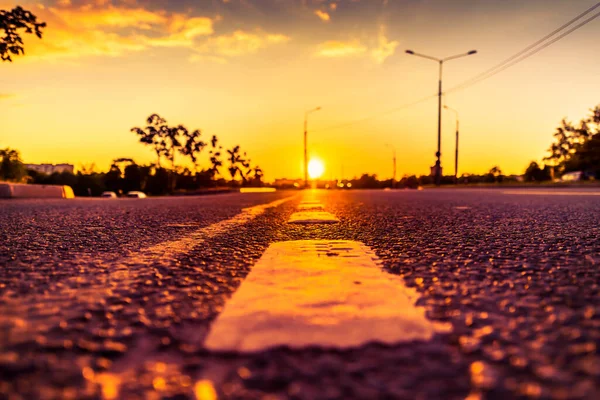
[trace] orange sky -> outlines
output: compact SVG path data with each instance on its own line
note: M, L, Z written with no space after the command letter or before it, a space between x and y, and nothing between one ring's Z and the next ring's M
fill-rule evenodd
M595 4L596 0L481 0L329 1L263 0L161 1L125 0L12 2L0 0L2 10L20 4L48 23L43 39L26 38L26 55L0 65L0 146L19 149L25 162L94 164L105 171L113 158L132 157L139 163L154 162L153 152L141 145L129 128L142 125L149 114L158 113L172 123L203 130L207 141L215 133L227 147L238 143L265 172L267 179L302 176L303 111L322 105L322 110L309 116L309 151L326 163L325 178L352 177L364 172L387 178L392 174L390 143L398 154L398 178L405 174L425 174L434 161L437 132L437 102L436 98L390 114L386 111L437 92L437 65L433 62L404 54L405 48L440 57L477 49L479 54L447 63L444 68L444 84L447 89L498 63ZM460 172L483 173L498 164L505 173L522 173L530 160L541 160L552 139L552 133L562 117L578 120L600 101L600 54L594 39L600 36L600 18L523 62L475 86L446 96L446 103L460 112L461 134ZM454 115L444 112L442 162L445 173L452 173L454 160Z

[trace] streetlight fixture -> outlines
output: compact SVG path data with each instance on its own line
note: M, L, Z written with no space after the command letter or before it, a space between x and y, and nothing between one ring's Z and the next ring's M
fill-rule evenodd
M459 143L459 115L458 111L444 104L444 108L455 113L456 119L456 124L455 145L455 171L454 175L455 183L458 183L458 165Z
M313 109L306 111L305 110L304 125L304 180L305 182L304 187L307 188L308 186L308 162L307 139L307 123L308 115L313 112L315 112L321 110L320 106Z
M392 188L396 187L395 186L396 176L396 165L397 167L396 158L396 151L395 147L391 145L386 143L385 146L391 148L393 157L392 159L393 163L393 169Z
M476 54L477 50L472 50L468 52L448 57L442 59L418 53L411 50L406 50L406 53L412 55L435 61L439 63L439 76L438 99L438 143L436 155L435 179L436 185L440 186L441 180L441 126L442 92L442 72L443 62L471 55Z

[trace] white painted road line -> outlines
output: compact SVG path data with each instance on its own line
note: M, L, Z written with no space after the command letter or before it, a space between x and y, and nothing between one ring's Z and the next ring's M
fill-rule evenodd
M332 214L328 212L322 211L298 211L300 212L293 213L287 223L300 224L328 223L336 223L340 221Z
M516 195L541 195L546 196L550 195L563 196L600 196L600 191L567 191L549 190L545 191L539 190L512 190L508 191L503 191L503 194Z
M331 348L351 348L374 342L393 344L415 340L429 340L435 332L447 332L451 328L449 324L434 323L426 318L424 308L414 306L418 295L415 291L404 286L402 278L382 271L380 262L371 250L360 242L350 241L302 240L272 244L253 268L240 287L226 304L223 311L214 322L205 343L207 349L213 351L256 352L279 346L286 346L297 349L312 346Z
M272 202L242 209L242 212L229 219L221 221L193 232L187 236L176 240L164 242L160 244L145 249L136 255L137 262L149 263L158 261L161 258L172 258L178 254L182 254L206 240L227 232L238 226L249 222L258 216L264 213L267 209L274 208L288 201L292 200L296 196L289 196Z
M106 274L101 274L91 285L82 287L80 275L59 282L56 286L49 288L46 294L21 297L15 300L1 299L6 302L0 306L0 326L10 326L10 334L14 337L21 335L25 341L28 337L57 325L59 322L76 316L80 309L88 308L104 307L107 298L125 288L133 287L138 275L134 272L138 268L145 269L154 263L166 263L200 245L205 241L227 232L233 231L240 226L249 222L269 209L276 207L297 197L290 196L272 202L243 209L240 213L230 218L199 229L181 238L165 242L137 251L132 251L125 257L107 262ZM54 315L48 315L45 321L38 320L31 324L22 318L34 304L50 304L57 310L62 310ZM90 256L81 256L77 259L80 265L92 264L97 260ZM81 306L72 309L66 307L76 300Z
M323 210L324 208L324 206L322 204L318 203L300 203L298 207L298 210L304 211L309 210Z

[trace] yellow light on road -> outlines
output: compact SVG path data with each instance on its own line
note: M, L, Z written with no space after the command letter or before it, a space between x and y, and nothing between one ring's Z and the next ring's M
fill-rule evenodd
M308 164L308 172L310 179L316 179L320 178L323 174L325 170L325 167L323 162L320 159L312 158Z

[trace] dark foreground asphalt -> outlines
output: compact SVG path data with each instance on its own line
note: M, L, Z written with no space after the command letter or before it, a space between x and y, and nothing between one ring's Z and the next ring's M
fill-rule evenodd
M600 399L600 196L504 194L501 190L444 190L323 192L318 195L328 211L340 218L340 224L307 226L287 225L287 219L300 202L300 196L247 222L151 261L143 259L144 249L182 238L240 213L242 208L270 202L295 193L228 195L214 197L128 200L0 201L0 398L210 398L210 381L221 398L322 398L339 399L362 398L521 398ZM385 346L376 343L346 351L315 348L297 351L282 348L251 355L209 353L202 346L211 322L266 248L273 242L299 239L342 239L362 241L374 249L390 273L398 274L421 294L418 304L426 308L430 319L452 323L453 331L427 341Z

